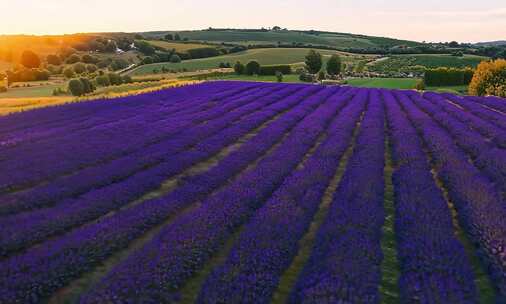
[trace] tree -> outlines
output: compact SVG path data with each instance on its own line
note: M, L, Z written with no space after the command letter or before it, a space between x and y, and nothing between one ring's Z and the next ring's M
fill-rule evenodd
M46 57L46 59L47 63L52 65L56 65L57 66L62 64L61 60L59 56L52 54L51 54Z
M75 74L73 69L70 67L68 67L64 69L63 73L66 78L69 79L73 77L74 77Z
M171 41L175 39L174 38L172 34L167 34L164 36L165 40Z
M258 75L260 71L260 64L256 61L253 60L253 61L248 62L248 63L245 68L245 71L247 75Z
M106 75L100 75L95 78L95 81L98 86L101 86L106 87L110 85L110 81L108 76Z
M78 55L74 54L70 56L64 61L68 64L73 64L79 62L81 59Z
M41 62L39 56L33 52L28 50L27 50L23 52L21 58L21 64L27 68L37 68L40 66Z
M86 54L82 56L81 61L88 64L94 64L98 62L97 58L88 54Z
M475 72L471 82L469 86L469 93L472 95L482 96L487 95L493 95L501 97L506 97L506 60L502 59L499 59L494 61L484 61L479 64Z
M173 54L170 58L170 62L173 63L180 63L181 61L181 59L179 55L175 54Z
M89 73L93 73L97 71L98 69L96 65L92 64L88 64L87 66L86 64L86 69L88 72Z
M306 55L305 60L306 67L308 71L312 74L316 74L321 69L322 65L322 55L314 50L310 50L308 54Z
M332 55L328 61L327 62L327 73L333 76L339 75L341 72L341 60L339 56L337 55Z
M79 79L82 84L83 90L83 94L85 94L93 92L95 89L95 88L91 82L86 78L81 78Z
M245 66L239 61L238 60L234 66L234 70L236 74L240 75L244 73L245 71Z
M318 75L318 80L322 81L326 79L326 75L324 71L323 70L319 72Z
M181 39L180 35L177 33L176 33L174 37L175 42L176 41L180 41Z
M144 41L135 41L135 47L142 53L147 56L150 56L156 53L154 52L156 51L154 47L148 43Z
M73 67L74 72L77 74L82 74L86 72L86 66L82 63L76 63Z
M68 88L69 92L74 96L82 96L84 93L84 87L82 82L78 79L73 79L69 81Z
M127 68L129 64L129 62L122 58L117 58L119 59L114 59L111 65L109 66L115 71Z

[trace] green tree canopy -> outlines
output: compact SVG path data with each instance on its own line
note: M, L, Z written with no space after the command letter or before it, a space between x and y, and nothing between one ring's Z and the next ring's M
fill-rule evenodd
M260 71L260 64L256 61L253 60L253 61L248 62L248 63L245 68L245 71L247 75L258 75Z
M308 54L306 55L305 60L306 67L308 71L312 74L315 74L319 72L322 67L322 55L314 50L310 50Z
M338 75L341 73L341 61L340 57L336 54L334 56L333 54L327 62L327 73L333 76Z

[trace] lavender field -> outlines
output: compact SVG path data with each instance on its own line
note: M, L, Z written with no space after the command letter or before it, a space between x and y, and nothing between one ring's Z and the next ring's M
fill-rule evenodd
M454 303L506 303L506 99L491 97L465 97L447 94L331 86L224 81L202 83L134 96L56 106L0 117L0 303Z

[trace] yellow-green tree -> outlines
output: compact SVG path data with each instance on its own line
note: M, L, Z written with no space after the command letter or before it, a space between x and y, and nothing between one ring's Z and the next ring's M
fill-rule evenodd
M469 94L474 95L480 96L487 95L491 95L503 97L506 97L506 60L502 59L499 59L494 61L489 61L480 63L475 72L472 80L469 87Z

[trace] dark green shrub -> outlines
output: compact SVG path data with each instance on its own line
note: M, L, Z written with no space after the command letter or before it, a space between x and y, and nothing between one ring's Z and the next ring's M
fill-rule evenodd
M285 75L290 74L292 73L292 69L290 65L264 65L266 66L261 66L259 71L259 75L269 75L273 76L276 75L276 72L280 72Z

